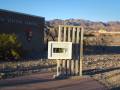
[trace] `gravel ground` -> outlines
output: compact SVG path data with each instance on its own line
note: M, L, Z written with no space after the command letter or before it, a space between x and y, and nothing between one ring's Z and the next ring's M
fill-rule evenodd
M107 86L111 89L111 88L120 87L120 54L110 55L111 54L107 55L88 55L84 56L83 64L83 68L85 72L85 74L92 76L93 78L99 81ZM36 61L38 60L32 61L34 60L28 60L30 61L14 62L10 63L12 62L7 63L9 62L1 63L0 65L0 69L5 68L5 67L10 69L11 68L16 69L14 68L22 67L26 68L29 67L36 68L34 67L41 66L39 67L43 66L56 65L56 61L54 60L49 60L51 61L45 60L47 61L40 60ZM0 74L2 74L1 72Z
M117 55L95 55L85 56L84 59L83 66L84 64L84 69L87 70L94 70L91 74L92 77L108 87L110 88L108 89L112 89L114 90L113 88L117 88L115 90L119 90L120 88L120 56L119 54Z
M102 84L95 80L90 77L83 77L75 78L59 79L61 80L57 79L57 80L52 78L54 74L52 73L44 73L40 74L34 74L29 76L19 77L12 79L1 80L0 83L0 90L107 90L109 89Z

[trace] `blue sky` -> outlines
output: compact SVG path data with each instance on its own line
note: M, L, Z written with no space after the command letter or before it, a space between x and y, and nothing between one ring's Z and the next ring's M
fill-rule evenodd
M82 19L96 21L105 21L103 22L112 21L120 21L120 0L0 0L0 9L5 9L14 11L21 12L34 15L41 16L45 17L47 19L45 20L58 19L70 19L68 18Z

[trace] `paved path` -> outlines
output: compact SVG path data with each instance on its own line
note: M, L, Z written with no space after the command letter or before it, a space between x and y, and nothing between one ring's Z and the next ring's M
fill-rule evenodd
M72 78L61 80L56 80L52 78L53 74L54 73L44 73L42 74L36 74L28 76L20 77L11 79L1 80L0 81L0 90L107 90L107 88L103 85L89 77L83 77L76 79L77 78Z

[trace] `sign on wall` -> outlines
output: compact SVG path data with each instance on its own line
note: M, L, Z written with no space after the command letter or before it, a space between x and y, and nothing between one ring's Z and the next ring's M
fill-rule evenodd
M72 42L59 42L52 41L48 42L48 59L72 59Z

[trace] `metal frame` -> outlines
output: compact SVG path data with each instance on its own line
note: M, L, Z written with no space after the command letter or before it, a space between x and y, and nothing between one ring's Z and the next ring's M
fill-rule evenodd
M72 76L73 75L82 76L82 70L83 54L83 28L80 26L63 25L62 25L59 25L58 40L58 42L71 42L75 45L76 45L73 52L73 59L71 60L57 60L57 76L62 75L68 75ZM63 69L66 70L65 73L61 70ZM78 54L79 51L79 56Z

